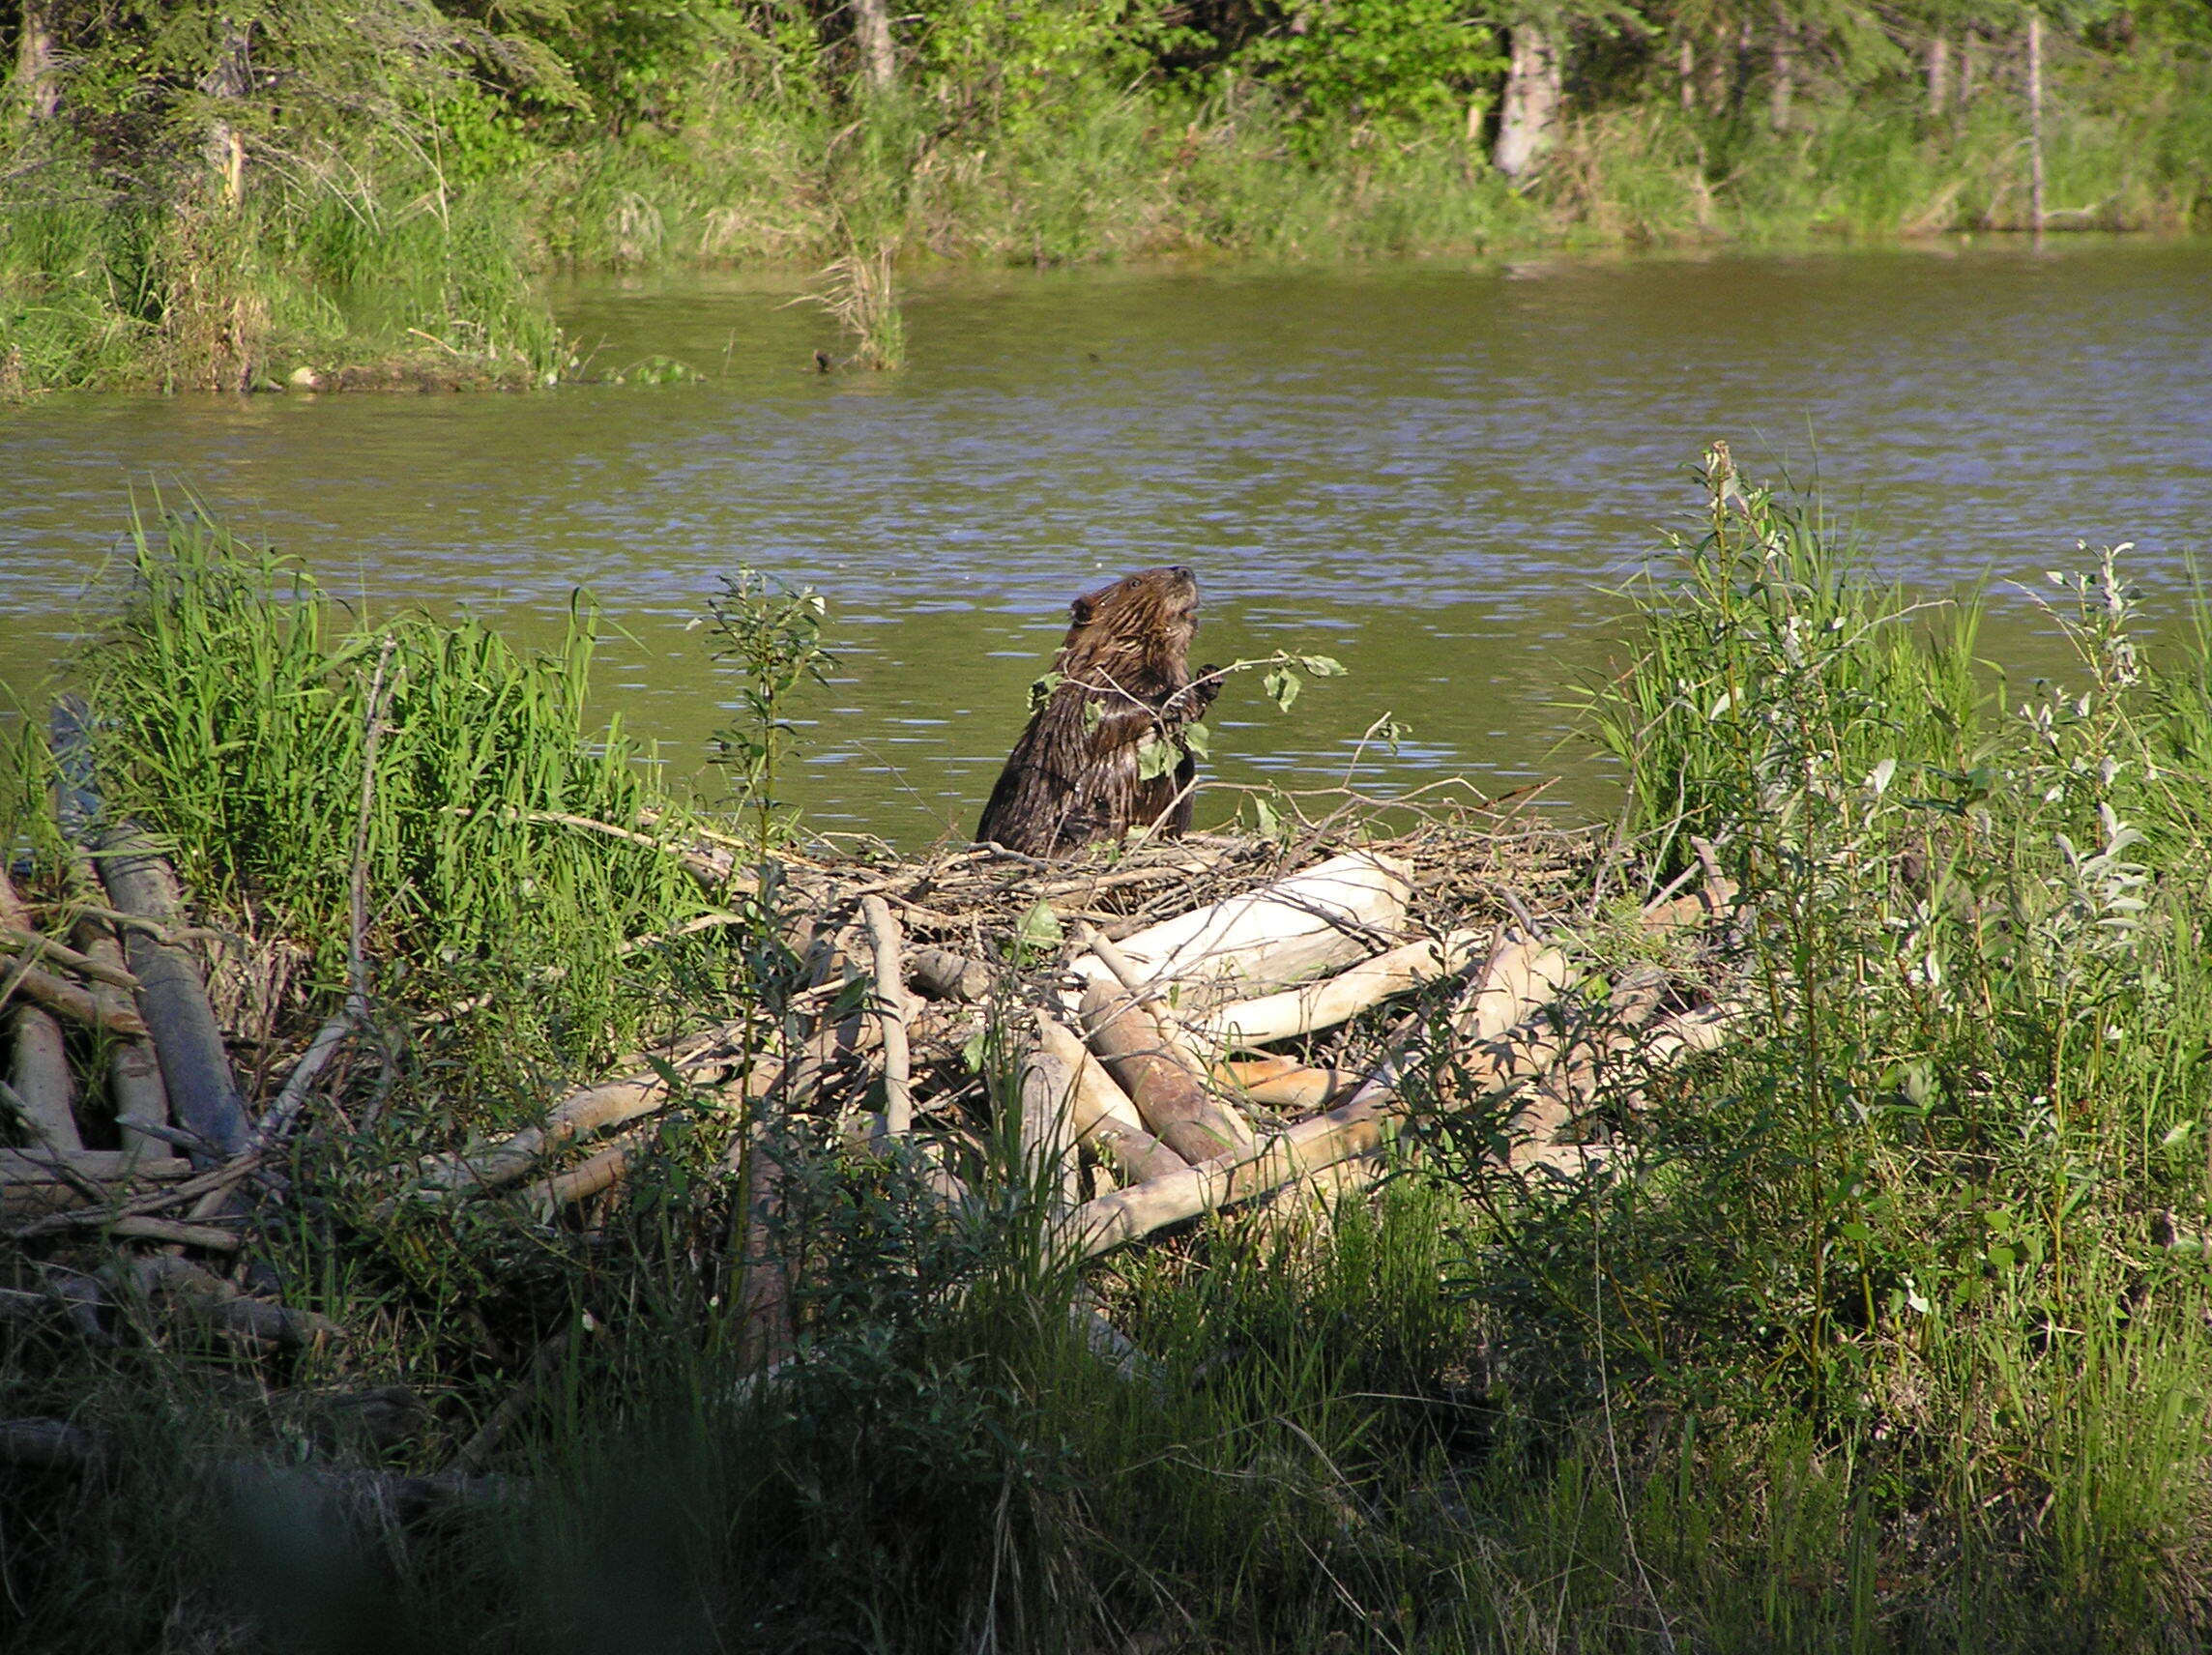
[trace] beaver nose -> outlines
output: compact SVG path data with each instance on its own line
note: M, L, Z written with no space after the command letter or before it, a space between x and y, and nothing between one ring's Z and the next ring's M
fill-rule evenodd
M1192 569L1183 566L1172 566L1170 572L1183 580L1195 583L1195 575Z

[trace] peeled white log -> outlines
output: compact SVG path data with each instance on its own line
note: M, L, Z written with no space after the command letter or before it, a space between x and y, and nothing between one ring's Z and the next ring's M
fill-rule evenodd
M1078 1132L1088 1132L1091 1120L1106 1117L1131 1129L1142 1130L1145 1123L1136 1107L1075 1032L1056 1018L1041 1015L1038 1020L1040 1041L1043 1047L1073 1066L1076 1077L1075 1106Z
M1120 941L1120 949L1152 985L1172 986L1176 1004L1186 1009L1222 998L1272 991L1372 953L1379 943L1392 939L1403 929L1412 884L1408 865L1375 852L1349 853L1281 881L1177 916ZM1086 955L1071 968L1089 983L1112 984L1116 979L1103 962Z
M1305 1065L1288 1058L1265 1063L1215 1063L1212 1075L1256 1104L1286 1113L1304 1114L1320 1110L1356 1087L1364 1077L1354 1070Z
M1020 1152L1023 1173L1033 1190L1049 1191L1048 1204L1057 1214L1073 1205L1078 1199L1072 1100L1077 1088L1076 1067L1045 1048L1031 1054L1024 1064L1020 1084Z
M657 1112L673 1099L666 1081L657 1070L645 1070L570 1091L549 1113L544 1121L485 1147L425 1158L415 1176L420 1183L441 1189L502 1185L522 1177L547 1154L577 1138ZM656 1055L681 1076L686 1068L712 1069L727 1060L713 1054L734 1032L728 1025L697 1034ZM773 1060L762 1059L754 1073L781 1070ZM642 1056L629 1061L643 1063Z
M899 924L881 896L871 895L862 900L862 913L871 941L876 1012L885 1059L885 1116L887 1131L900 1136L912 1129L913 1103L908 1029L911 1012L904 986L901 965L903 946Z
M1386 1000L1465 970L1481 945L1481 934L1462 928L1441 940L1425 939L1373 957L1334 976L1258 999L1228 1004L1192 1023L1194 1032L1224 1047L1258 1047L1338 1025Z
M1261 1142L1254 1149L1191 1166L1188 1172L1118 1190L1086 1204L1071 1218L1070 1235L1083 1256L1094 1256L1159 1229L1380 1149L1396 1125L1398 1078L1412 1060L1411 1050L1392 1055L1345 1103ZM1515 941L1501 946L1460 998L1452 1015L1454 1031L1463 1040L1485 1042L1463 1062L1470 1080L1481 1079L1492 1091L1527 1083L1557 1058L1557 1037L1528 1013L1556 999L1569 973L1563 954L1533 942Z

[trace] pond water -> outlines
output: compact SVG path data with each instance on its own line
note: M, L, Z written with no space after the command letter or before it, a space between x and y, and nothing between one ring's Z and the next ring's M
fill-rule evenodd
M805 702L802 798L817 827L876 831L909 844L970 829L1079 590L1150 563L1191 565L1205 595L1199 657L1219 662L1285 648L1334 654L1349 668L1280 715L1245 679L1216 708L1213 774L1234 782L1341 783L1367 724L1387 711L1412 730L1397 751L1360 754L1359 780L1379 792L1457 770L1497 791L1558 773L1566 807L1603 809L1608 779L1566 737L1565 692L1609 658L1618 585L1697 501L1686 471L1708 439L1728 437L1745 471L1815 480L1886 572L1928 588L2081 565L2075 543L2126 540L2157 612L2179 617L2187 558L2212 538L2212 247L2080 241L1780 256L1352 268L1012 273L919 280L905 296L911 364L898 374L812 373L811 351L836 340L789 277L596 281L561 293L563 321L604 370L664 353L712 376L693 386L592 386L529 396L52 397L0 413L0 681L35 684L113 598L99 583L136 489L189 487L239 529L301 556L329 590L371 608L474 609L531 640L554 637L575 586L596 593L609 625L599 702L693 769L727 700L695 624L723 572L745 564L824 593L840 669ZM2022 671L2058 664L2029 604L1999 586L1988 651Z

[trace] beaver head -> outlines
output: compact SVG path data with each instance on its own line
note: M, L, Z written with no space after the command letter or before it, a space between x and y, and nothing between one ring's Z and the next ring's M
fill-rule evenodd
M1198 585L1191 569L1176 566L1144 569L1075 598L1070 605L1071 624L1062 647L1058 669L1066 678L1102 673L1132 694L1182 687L1188 681L1188 652L1197 630Z

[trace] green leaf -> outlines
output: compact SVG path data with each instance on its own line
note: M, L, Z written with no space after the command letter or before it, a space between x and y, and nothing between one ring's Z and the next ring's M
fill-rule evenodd
M1029 687L1028 698L1030 711L1033 713L1042 710L1064 679L1064 675L1055 671L1049 671L1033 682Z
M1047 902L1040 900L1023 917L1017 929L1017 942L1027 946L1047 947L1058 946L1064 939L1064 930Z
M1182 727L1180 739L1185 750L1202 758L1210 758L1210 734L1206 725L1200 722L1193 722Z
M1317 678L1346 676L1348 670L1335 658L1323 655L1308 655L1298 658L1308 675Z
M1174 742L1164 739L1155 732L1150 734L1140 742L1137 753L1139 778L1145 780L1153 780L1172 774L1182 757L1180 751Z
M1274 701L1280 711L1287 712L1297 698L1300 688L1300 682L1287 670L1279 669L1268 672L1263 679L1263 690Z

